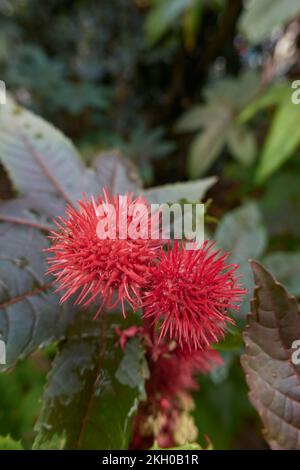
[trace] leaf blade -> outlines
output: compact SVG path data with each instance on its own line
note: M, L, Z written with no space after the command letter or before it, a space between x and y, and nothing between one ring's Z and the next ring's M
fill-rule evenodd
M300 319L299 306L295 298L289 296L284 287L275 280L272 276L260 263L254 261L251 263L256 285L250 313L248 319L248 326L244 334L244 339L246 346L246 352L242 359L242 365L246 373L246 377L250 391L250 400L259 413L265 428L264 434L272 449L300 449L300 368L291 362L291 349L293 341L300 338Z
M130 421L138 403L143 385L143 376L141 371L137 374L126 374L126 383L120 381L120 364L122 364L122 352L117 343L118 338L115 333L115 329L119 322L120 318L113 314L106 314L98 320L93 321L87 311L76 318L68 333L66 341L60 345L59 353L55 360L44 395L44 406L37 427L38 433L35 444L35 449L42 449L47 448L49 442L64 449L127 449L130 437ZM124 361L121 368L124 376ZM124 320L120 319L123 327Z
M262 183L264 181L274 172L289 158L290 158L300 142L299 119L300 121L300 107L294 104L290 101L284 101L277 111L274 118L265 143L263 149L259 166L258 166L256 178L258 183Z

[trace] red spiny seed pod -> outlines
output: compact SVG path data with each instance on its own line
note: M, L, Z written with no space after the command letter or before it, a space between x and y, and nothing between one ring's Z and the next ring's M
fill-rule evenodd
M99 196L97 202L85 198L79 202L79 208L67 207L65 217L59 217L55 222L57 229L51 232L50 237L53 245L47 250L53 255L48 259L50 266L48 273L54 275L59 286L57 290L65 292L61 299L62 303L74 294L78 295L75 303L87 307L92 303L101 302L97 315L104 306L109 309L121 304L124 317L125 313L124 301L126 301L136 310L141 304L141 297L140 290L146 286L149 280L151 267L157 258L162 242L158 239L130 237L128 228L134 219L129 209L138 204L144 206L144 211L140 218L142 230L150 230L151 218L149 204L142 198L133 199L132 195L118 196L111 197L104 189L104 198ZM108 211L106 219L102 218L103 214L97 210L104 205L110 205L113 211ZM111 235L106 238L99 238L99 230L103 232L105 223L109 225L107 233ZM111 237L114 228L114 238Z
M160 338L166 336L177 341L182 348L195 349L207 349L213 343L218 341L223 337L227 324L234 322L228 315L229 309L238 310L241 299L246 292L239 283L236 271L239 266L226 263L229 254L221 254L219 250L213 250L214 244L207 241L197 250L187 250L184 243L175 241L172 248L169 243L167 250L161 253L160 261L152 270L152 280L145 292L143 300L144 318L151 320L155 323L161 322Z

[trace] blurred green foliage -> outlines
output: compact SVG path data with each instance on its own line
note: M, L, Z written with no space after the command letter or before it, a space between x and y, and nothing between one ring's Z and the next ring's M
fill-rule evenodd
M34 359L18 364L14 371L0 374L0 436L5 436L9 434L12 438L18 441L22 440L22 442L25 448L31 448L34 436L33 427L41 407L41 397L44 384L47 367L47 361L40 352Z

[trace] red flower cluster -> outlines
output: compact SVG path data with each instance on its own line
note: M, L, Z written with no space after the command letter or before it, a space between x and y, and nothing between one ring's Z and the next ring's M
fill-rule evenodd
M144 317L155 320L162 319L161 336L168 334L170 338L175 338L181 346L184 344L191 349L205 349L222 338L226 324L233 321L227 315L228 309L236 309L244 291L237 282L236 271L238 266L225 264L229 254L220 255L220 250L213 252L213 243L205 242L199 250L186 250L184 243L175 241L172 248L169 244L167 251L161 252L160 261L153 270L150 284L147 289L144 296Z
M197 388L194 374L207 372L221 363L221 358L210 346L223 336L227 324L233 321L228 317L229 309L237 309L243 293L236 274L237 266L226 263L228 255L215 250L212 243L205 242L199 250L187 250L184 243L176 241L165 246L161 239L118 237L121 228L118 223L124 216L124 208L118 196L112 197L104 190L104 198L99 197L97 201L85 199L79 202L78 209L67 207L66 216L55 221L57 228L49 235L52 241L49 273L54 275L59 286L57 290L63 290L62 303L77 293L76 303L88 307L92 302L98 306L97 316L103 307L109 309L121 304L124 317L126 301L135 310L143 308L143 322L141 327L133 326L124 331L117 329L120 339L120 346L124 349L128 340L137 335L143 340L151 377L146 382L147 401L140 403L137 415L134 420L132 445L133 449L148 448L156 441L160 447L169 447L196 440L197 431L190 413L193 406L191 392ZM111 203L117 216L116 239L98 237L99 223L102 219L97 208L104 203ZM152 228L151 209L141 197L136 200L126 194L125 201L128 207L136 202L143 204L147 212L148 234ZM128 226L133 219L126 214Z
M151 273L151 267L157 258L162 241L147 239L118 239L118 225L117 228L116 239L100 239L97 235L97 227L99 220L96 211L98 206L108 203L113 205L117 216L117 223L122 208L118 197L112 197L104 190L104 199L99 196L97 202L85 199L79 202L79 209L68 206L65 218L60 217L55 222L58 230L51 232L52 247L47 250L55 255L48 260L51 266L48 272L54 275L60 286L58 290L65 290L60 302L67 301L73 294L78 293L76 304L81 304L85 307L100 300L101 303L96 315L97 316L103 307L114 309L120 303L125 317L125 310L124 301L127 301L135 310L142 305L141 290L148 284ZM137 202L147 206L147 202L141 198L134 200L131 195L126 195L128 206ZM132 216L127 216L127 224L131 224Z
M222 337L227 323L231 321L227 314L229 309L236 309L244 291L238 283L236 272L237 266L226 264L227 254L221 255L219 251L213 251L213 244L207 242L198 250L186 250L184 243L174 242L173 246L169 243L165 252L162 240L147 238L132 239L128 234L127 239L118 239L119 227L117 226L116 239L102 239L97 236L97 227L99 220L96 209L100 204L109 203L113 205L117 215L123 210L118 196L111 197L104 190L104 200L100 195L96 203L85 199L79 202L79 209L67 207L66 217L56 220L57 229L51 233L52 245L49 250L53 255L49 261L50 265L49 272L55 276L61 290L66 291L61 299L62 303L77 293L76 304L88 305L101 302L96 315L104 308L114 308L120 303L125 317L125 300L136 310L143 306L143 316L154 324L161 324L160 338L165 337L176 340L182 349L205 349ZM134 200L131 195L126 195L128 206L136 202L142 203L147 207L147 202L141 198ZM127 216L129 225L133 216ZM150 207L148 221L151 226Z

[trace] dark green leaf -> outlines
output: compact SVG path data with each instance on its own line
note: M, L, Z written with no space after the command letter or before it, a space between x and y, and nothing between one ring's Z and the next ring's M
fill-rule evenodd
M31 227L30 223L40 223L31 215L24 218L23 223L0 223L0 336L6 345L6 365L0 366L1 370L13 366L19 358L23 358L37 348L62 337L66 325L73 314L68 305L60 306L58 295L53 293L53 288L44 274L46 270L44 248L48 248L48 240L37 228ZM4 217L5 211L0 211L0 221ZM1 208L6 207L6 203Z
M127 344L126 352L124 356L118 342L119 336L114 332L117 326L124 328L126 324L121 315L109 314L104 314L95 322L87 311L74 320L74 324L70 327L66 340L59 346L59 352L54 362L53 366L44 395L44 404L42 413L37 425L38 434L35 445L36 449L52 448L67 449L127 449L130 437L130 425L131 419L137 408L139 399L144 395L144 359L140 346L136 341ZM132 315L131 321L136 320L136 316Z
M192 0L155 0L152 9L149 14L147 19L146 26L146 31L149 44L152 45L156 43L163 35L178 19L192 4Z

